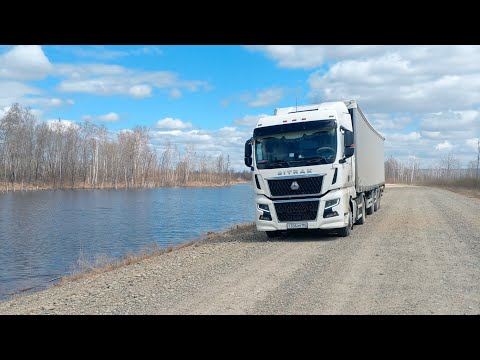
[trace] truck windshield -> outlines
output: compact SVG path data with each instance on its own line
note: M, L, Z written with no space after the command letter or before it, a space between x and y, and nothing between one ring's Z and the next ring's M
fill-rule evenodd
M258 169L269 169L278 168L295 167L318 164L329 164L335 161L337 150L337 139L335 127L330 129L310 130L272 135L261 137L255 139L255 158Z

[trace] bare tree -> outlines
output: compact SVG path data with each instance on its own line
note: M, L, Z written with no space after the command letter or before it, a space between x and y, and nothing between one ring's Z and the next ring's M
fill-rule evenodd
M118 188L185 185L213 183L228 184L234 176L238 179L250 180L250 172L234 172L230 167L230 156L221 153L214 158L206 153L198 153L193 145L187 145L181 153L173 143L167 141L162 152L158 153L151 147L149 128L137 127L131 130L119 132L115 138L111 136L105 127L96 125L89 121L73 124L59 120L47 123L37 121L31 111L18 104L14 104L0 120L0 188L6 191L22 189L26 186L37 188L41 186L50 188L109 187Z
M479 172L480 156L480 138L478 139L477 140L477 159L476 174L476 178L478 181L479 177Z

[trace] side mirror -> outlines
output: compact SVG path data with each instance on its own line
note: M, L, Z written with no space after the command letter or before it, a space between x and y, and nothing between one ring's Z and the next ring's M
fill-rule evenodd
M353 132L346 129L345 128L344 137L344 144L345 148L351 147L354 143L354 136Z
M346 147L345 150L345 158L349 158L353 156L354 154L354 149L355 151L354 147Z
M354 154L354 134L351 130L344 129L344 144L345 148L344 155L344 159L351 158Z
M244 161L246 166L251 168L252 162L252 151L251 140L249 140L245 142Z

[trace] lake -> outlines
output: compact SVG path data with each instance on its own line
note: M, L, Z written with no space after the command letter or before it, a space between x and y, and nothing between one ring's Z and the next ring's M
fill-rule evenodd
M0 194L0 299L4 299L10 293L33 286L36 291L50 285L49 280L71 273L82 259L92 262L100 257L118 258L130 253L139 252L155 244L162 248L196 239L207 232L219 232L239 223L254 221L254 192L250 183L223 187L162 188L133 190L65 190L5 193Z

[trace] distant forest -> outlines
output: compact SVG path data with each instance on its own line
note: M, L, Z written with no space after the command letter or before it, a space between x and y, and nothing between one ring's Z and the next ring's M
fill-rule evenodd
M247 170L240 172L232 170L229 156L220 155L213 157L196 151L193 145L187 147L184 152L179 152L175 144L167 143L161 153L151 147L149 129L145 127L137 127L131 130L118 132L114 140L110 137L105 126L99 126L88 121L74 124L69 124L61 121L48 123L38 121L29 109L14 103L6 114L0 120L0 191L10 191L32 189L105 188L139 188L173 186L227 185L233 182L251 180L251 173Z
M419 160L412 157L408 162L403 162L391 157L385 161L385 178L387 183L397 183L423 185L460 187L470 189L480 190L480 142L479 144L476 159L469 162L466 168L462 168L460 162L453 152L446 153L437 165L429 168L421 168Z

